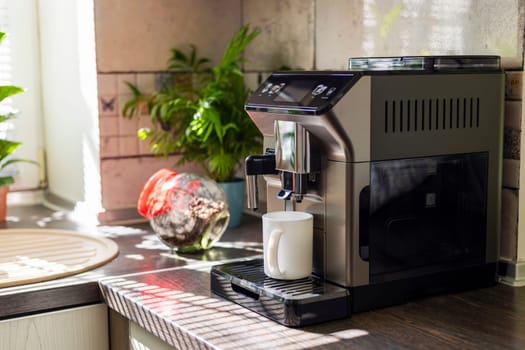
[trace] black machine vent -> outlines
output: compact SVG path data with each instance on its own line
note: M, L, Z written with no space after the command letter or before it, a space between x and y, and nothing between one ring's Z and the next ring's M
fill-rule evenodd
M463 97L461 98L437 98L405 100L388 100L384 101L384 133L397 133L431 131L459 129L471 129L480 127L480 97Z

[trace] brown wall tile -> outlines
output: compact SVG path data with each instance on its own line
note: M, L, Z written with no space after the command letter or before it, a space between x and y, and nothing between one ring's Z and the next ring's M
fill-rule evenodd
M136 77L136 84L139 89L144 93L150 93L156 90L155 79L155 74L153 73L145 73L143 74L137 74Z
M510 159L504 159L503 162L502 185L505 187L513 189L519 189L520 165L520 160Z
M117 78L117 94L120 95L132 95L132 93L130 89L126 83L130 83L136 85L137 83L137 74L133 73L121 73L119 74L115 74Z
M260 85L266 79L270 73L252 72L248 72L244 74L244 81L246 85L247 88L251 91L255 91Z
M139 142L138 138L134 135L130 135L132 136L120 136L119 139L119 157L135 156L139 154Z
M185 172L202 173L199 167L190 164L185 166L179 166L175 165L179 158L177 157L163 158L147 157L141 158L131 158L111 159L101 160L103 207L108 210L132 208L136 207L136 203L139 195L144 185L151 175L158 170L165 167L173 169L178 172Z
M119 129L119 133L117 133L121 136L128 136L132 135L136 137L137 132L139 123L137 118L136 117L130 118L119 117L118 119Z
M315 9L313 0L269 0L265 1L255 0L243 0L243 22L260 28L262 32L246 50L246 58L245 69L250 70L272 71L284 65L294 68L314 69L314 32L315 28L314 21Z
M154 153L150 150L150 147L148 141L139 140L138 142L139 148L139 155L144 155L142 156L151 155Z
M505 103L505 119L504 123L505 127L511 128L519 131L521 130L522 108L522 101L513 101L507 100Z
M184 47L191 43L196 44L203 56L211 58L215 63L220 59L228 41L232 34L238 30L241 25L240 0L223 0L219 1L199 0L95 0L95 29L98 72L156 71L165 69L170 55L170 49L174 47Z
M120 117L118 116L112 116L110 117L106 117L100 118L99 123L100 135L101 137L108 136L118 136L119 134L119 128L118 126Z
M98 74L97 77L97 86L98 94L101 95L113 95L117 93L117 75L113 74Z
M362 48L363 36L363 25L362 20L363 4L363 0L346 1L348 0L329 0L327 1L316 1L316 40L315 56L316 64L316 69L340 69L344 70L348 69L348 61L349 57L359 57L365 54Z
M504 188L502 192L502 215L500 257L511 260L515 260L517 255L518 213L518 191Z
M100 157L103 158L111 157L115 157L119 156L119 137L117 136L103 136L101 137L100 138ZM101 176L103 179L103 175L101 171Z
M521 100L523 91L523 71L505 71L506 78L506 82L505 97L512 100Z

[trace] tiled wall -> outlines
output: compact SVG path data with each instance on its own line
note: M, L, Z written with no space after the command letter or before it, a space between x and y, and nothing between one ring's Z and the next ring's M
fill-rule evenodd
M131 119L122 117L122 110L124 103L132 97L126 82L139 85L144 93L149 93L154 90L156 73L98 73L98 80L100 140L100 146L102 189L102 201L106 212L100 215L100 221L112 221L136 217L136 203L142 187L152 173L163 167L175 168L180 172L200 172L199 168L192 164L174 167L180 157L175 155L168 158L156 157L151 156L147 143L137 139L137 129L144 127L150 127L151 123L147 115Z
M502 226L501 257L508 260L513 261L517 261L518 225L518 206L520 182L520 160L522 109L522 85L523 71L510 71L506 73L505 112L504 135L503 185L502 196Z
M246 52L246 79L249 86L254 89L263 77L271 71L283 65L300 69L346 69L348 56L365 56L440 54L497 54L502 56L505 67L518 71L522 69L524 20L524 2L519 0L502 0L496 3L490 0L222 0L95 0L95 16L100 115L101 156L103 204L108 213L120 211L131 214L142 185L151 173L163 166L172 166L177 158L160 159L149 156L146 146L135 138L136 129L141 125L137 120L128 120L120 117L120 109L130 94L123 81L136 82L142 89L149 90L153 88L156 75L164 71L172 47L184 48L191 43L196 44L202 55L211 58L213 64L218 62L231 35L244 23L259 27L262 31ZM510 96L507 102L504 201L505 240L502 245L502 253L510 258L516 255L518 175L519 171L519 147L515 147L520 138L521 112L521 100Z
M214 63L220 60L223 50L229 38L241 25L241 0L146 0L94 0L95 6L95 16L98 72L115 72L156 71L163 70L170 55L170 49L175 46L181 46L195 43L206 57L210 57Z

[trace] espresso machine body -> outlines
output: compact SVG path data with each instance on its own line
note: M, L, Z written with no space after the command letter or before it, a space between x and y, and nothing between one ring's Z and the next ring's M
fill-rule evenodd
M349 72L275 72L247 100L246 110L264 136L265 157L274 162L276 168L262 171L246 168L249 179L263 177L266 184L267 211L290 210L308 211L314 214L314 276L348 290L349 309L354 312L403 302L413 297L490 285L495 283L499 246L504 79L497 56L421 57L415 70L412 66L399 68L399 62L413 64L412 58L396 58L397 69L384 69L385 59L357 59ZM252 187L250 203L256 201Z

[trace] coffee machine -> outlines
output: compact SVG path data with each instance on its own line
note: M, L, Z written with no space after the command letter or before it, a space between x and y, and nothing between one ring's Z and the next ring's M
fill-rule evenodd
M349 71L275 72L250 96L245 105L246 110L264 136L264 153L246 158L248 207L257 208L257 181L265 180L267 211L293 210L306 211L314 214L314 238L313 269L311 278L299 281L275 281L261 274L262 263L256 260L213 267L211 275L212 289L215 293L288 326L299 326L348 316L352 313L400 303L422 296L488 286L496 283L499 249L504 77L498 56L412 56L349 59Z

